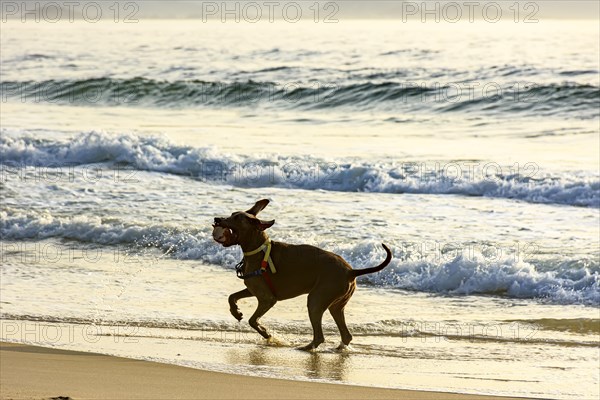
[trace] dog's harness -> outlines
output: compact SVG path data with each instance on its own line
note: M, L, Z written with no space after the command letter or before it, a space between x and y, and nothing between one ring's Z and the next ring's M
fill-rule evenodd
M275 296L275 289L267 270L267 266L269 267L272 274L276 274L276 269L270 255L272 244L269 238L258 248L249 252L243 252L244 256L251 256L263 251L265 252L260 269L246 274L243 273L244 259L235 266L237 277L241 279L247 279L255 277L262 276L273 294Z

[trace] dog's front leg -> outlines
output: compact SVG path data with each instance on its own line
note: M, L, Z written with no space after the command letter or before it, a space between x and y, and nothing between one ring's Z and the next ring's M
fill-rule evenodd
M258 298L259 302L256 310L249 320L249 324L260 334L266 339L272 338L271 336L267 331L258 321L265 313L275 305L277 301L273 296L269 298Z
M230 313L239 321L242 319L243 315L240 311L237 305L237 301L243 298L252 297L254 296L247 288L241 291L231 294L229 297Z
M307 345L299 348L299 350L309 351L317 348L320 344L324 342L324 337L322 327L322 318L324 313L328 306L329 301L324 301L322 295L314 291L308 295L308 308L310 321L313 329L313 341Z

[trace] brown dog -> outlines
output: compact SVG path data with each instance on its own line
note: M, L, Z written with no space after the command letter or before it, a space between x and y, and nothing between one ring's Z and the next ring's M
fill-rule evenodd
M255 253L244 255L243 266L239 274L243 276L247 288L229 296L230 312L238 320L242 320L242 315L236 303L240 299L255 296L258 300L258 306L248 323L265 338L272 337L258 321L279 300L284 300L308 293L308 311L313 330L313 341L300 349L309 350L317 348L324 340L322 329L322 317L326 309L329 310L339 329L343 344L348 345L353 338L345 324L344 309L356 287L355 278L361 275L378 272L388 265L392 257L391 250L383 243L387 255L385 260L380 266L355 271L341 256L309 245L295 245L278 242L270 242L265 230L273 225L275 221L262 221L255 216L266 207L270 200L262 199L246 212L235 212L228 218L214 218L215 239L224 246L240 245L244 253ZM267 263L265 253L271 243L270 255L275 272L271 269L271 262Z

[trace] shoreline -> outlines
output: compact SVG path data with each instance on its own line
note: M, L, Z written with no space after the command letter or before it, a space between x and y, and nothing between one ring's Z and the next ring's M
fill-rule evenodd
M0 342L0 399L42 399L59 397L77 399L229 399L233 398L256 399L343 399L367 398L374 399L455 400L505 400L518 398L509 397L406 390L300 381L243 376L202 370L179 366L92 353L41 347L16 343Z

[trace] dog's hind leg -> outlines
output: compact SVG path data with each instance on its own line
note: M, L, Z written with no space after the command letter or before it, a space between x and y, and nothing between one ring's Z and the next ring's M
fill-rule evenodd
M260 334L266 339L272 338L271 336L267 331L258 321L265 313L275 305L277 301L274 298L264 299L259 298L258 306L256 310L249 320L249 324Z
M344 306L340 306L334 305L329 308L330 313L337 325L340 332L341 337L343 345L349 345L353 337L350 333L346 325L344 313ZM339 346L343 348L342 344Z
M353 338L348 329L345 320L344 310L346 305L350 299L356 287L353 283L350 289L345 295L338 299L333 302L329 308L330 313L332 316L340 332L341 337L343 345L348 345Z
M243 315L240 311L237 305L237 301L243 298L251 297L255 296L247 289L231 294L228 299L230 307L230 313L239 321L242 319Z

